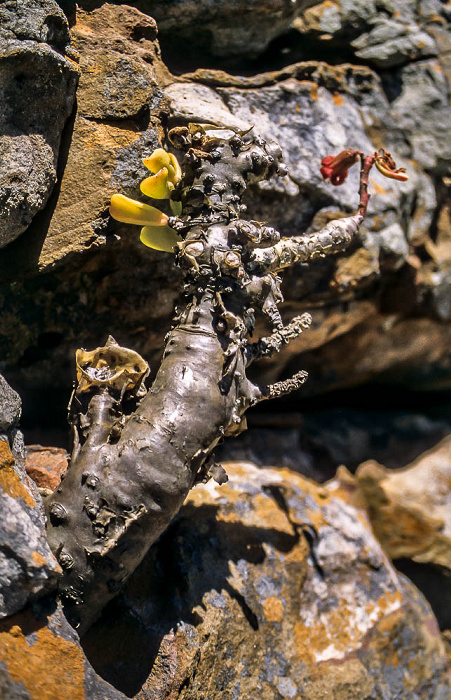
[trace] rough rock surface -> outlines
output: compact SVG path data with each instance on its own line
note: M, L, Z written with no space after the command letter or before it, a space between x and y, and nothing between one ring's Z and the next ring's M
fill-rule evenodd
M376 535L391 558L411 558L418 563L433 563L448 569L451 574L451 438L447 437L433 449L423 454L413 463L400 470L388 470L377 463L369 461L362 464L359 468L356 475L358 485L365 498L372 525Z
M44 597L32 605L0 622L0 696L6 700L54 700L58 698L71 698L71 700L125 700L125 696L96 675L86 658L76 634L52 598Z
M385 69L438 54L438 47L433 35L435 27L442 27L451 21L450 7L438 0L424 0L414 3L391 0L384 0L384 2L355 0L347 1L326 0L315 4L294 22L294 27L306 38L317 42L326 50L344 50L355 57L376 67Z
M0 414L2 422L0 437L0 698L7 700L54 700L61 697L77 700L118 700L125 697L97 676L85 657L77 635L67 621L54 598L60 567L49 548L45 533L42 501L37 489L25 472L23 438L17 426L21 405L17 395L0 375Z
M36 403L51 370L56 391L65 389L71 378L70 357L77 345L95 346L110 332L153 362L158 359L177 294L178 275L171 256L141 249L134 229L108 220L108 198L116 190L135 197L145 171L140 159L158 145L167 119L194 118L243 127L251 122L264 136L278 139L291 175L248 194L248 216L273 223L285 235L320 227L328 219L351 211L357 200L357 172L352 171L342 188L323 182L318 172L321 158L351 144L370 151L384 144L409 171L409 182L399 185L376 174L371 179L370 217L360 243L338 260L315 262L308 271L302 264L286 276L284 319L309 309L315 325L286 350L277 365L268 360L260 364L260 381L268 383L304 367L311 373L303 395L312 395L373 380L400 381L406 385L446 387L449 380L451 234L449 220L449 181L442 177L450 162L448 139L450 113L446 46L437 56L423 53L415 62L400 62L388 73L361 65L306 61L246 77L205 68L175 79L161 61L154 20L136 9L105 4L91 11L79 10L72 31L72 44L79 53L80 81L77 96L78 109L71 135L60 152L64 169L60 187L43 213L35 218L27 231L0 256L0 292L5 310L0 336L2 365L21 392L36 391L30 403ZM346 3L340 9L360 34L383 11L374 4ZM432 17L426 5L408 18L403 3L387 3L385 12L402 24L420 22L418 13ZM431 20L439 45L445 47L447 19L443 8L441 24ZM322 47L327 42L311 31L308 36ZM340 41L350 41L346 31Z
M326 490L286 470L260 470L250 464L226 464L230 482L220 487L210 482L194 489L176 520L130 580L121 599L109 607L84 639L84 647L96 670L127 694L143 700L164 698L205 700L227 698L319 698L328 693L335 698L446 698L450 690L447 678L446 657L436 623L428 606L411 584L397 575L371 533L365 515L329 495Z
M0 8L0 101L3 106L0 115L0 248L12 241L26 229L37 212L45 207L56 181L59 150L63 128L74 104L78 70L69 46L69 28L64 14L54 0L19 0L3 2Z
M23 437L18 428L21 406L20 398L0 375L0 578L0 619L19 610L30 601L40 596L55 587L57 578L61 570L49 547L45 536L42 503L36 488L25 474Z
M139 0L136 4L140 9L149 13L156 19L163 35L180 51L180 43L183 48L205 52L218 57L255 56L265 50L272 40L288 29L296 15L315 0L272 0L270 5L254 0L236 0L232 2L225 0L183 0Z
M48 490L53 492L60 482L62 475L67 470L68 462L68 454L64 449L52 447L44 447L40 445L28 445L26 448L26 455L25 468L28 475L39 488Z

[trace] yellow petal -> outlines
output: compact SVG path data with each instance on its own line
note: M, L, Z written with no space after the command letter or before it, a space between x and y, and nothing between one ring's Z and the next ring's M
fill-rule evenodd
M169 199L168 173L168 169L164 167L156 174L143 180L140 185L140 190L147 196L156 199Z
M175 245L183 239L172 229L168 226L162 227L146 226L142 228L140 238L141 242L148 247L161 251L169 252L173 252Z
M162 148L158 148L147 158L143 159L144 164L151 172L155 173L159 172L163 168L168 168L171 164L169 153Z
M114 194L111 198L110 215L118 221L125 223L141 225L149 224L153 226L166 226L168 220L167 216L156 208L129 198L121 194Z
M170 163L168 167L169 173L169 179L174 185L181 180L182 174L181 168L179 163L176 157L172 153L168 153Z

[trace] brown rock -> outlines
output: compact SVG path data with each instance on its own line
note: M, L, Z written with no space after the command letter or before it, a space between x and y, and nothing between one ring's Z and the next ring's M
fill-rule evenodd
M48 489L52 491L57 487L60 482L62 474L66 471L68 464L68 456L66 450L60 448L50 447L44 447L40 445L29 445L26 449L26 458L25 467L28 475L35 483L38 487Z
M436 621L420 593L398 576L371 533L365 515L331 496L326 490L286 470L258 469L250 463L225 464L230 481L221 487L211 482L195 488L177 518L128 583L122 597L106 609L102 620L84 637L84 648L97 671L128 695L144 700L194 700L303 698L309 700L327 696L340 699L380 697L417 698L446 697L449 692L446 655Z
M356 475L358 485L366 500L369 515L376 535L391 558L410 558L419 563L432 563L445 567L451 572L451 437L447 437L404 469L388 470L374 462L363 463L359 468Z

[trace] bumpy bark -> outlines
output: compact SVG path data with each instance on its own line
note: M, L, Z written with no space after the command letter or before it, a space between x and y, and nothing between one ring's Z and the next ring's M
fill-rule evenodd
M362 214L335 221L316 234L284 240L269 226L240 218L245 209L240 200L248 183L260 181L285 172L279 147L252 136L193 124L173 129L168 135L174 147L185 151L184 176L170 198L182 203L183 216L170 218L170 224L182 237L175 254L185 276L184 293L166 342L162 364L148 393L142 388L148 367L137 354L116 345L113 339L92 353L78 352L78 384L71 402L75 441L70 466L65 477L47 503L49 541L63 569L61 595L73 624L83 633L118 590L174 516L194 483L212 476L221 482L226 476L213 461L212 452L223 436L236 434L246 428L244 414L248 407L263 399L276 397L302 386L307 374L301 371L292 378L266 387L258 387L246 377L246 367L256 358L273 354L311 324L308 313L296 318L284 328L277 305L281 300L279 270L298 261L341 252L358 232ZM256 310L265 314L271 327L271 334L251 344Z

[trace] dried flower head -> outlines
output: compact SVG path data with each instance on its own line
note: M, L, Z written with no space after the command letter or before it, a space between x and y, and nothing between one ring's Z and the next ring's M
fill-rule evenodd
M381 148L374 155L376 168L386 177L400 181L407 181L408 179L405 168L396 168L396 164L390 153Z

